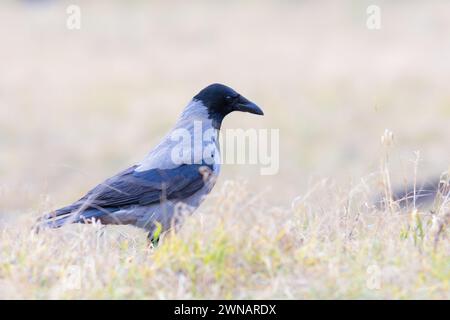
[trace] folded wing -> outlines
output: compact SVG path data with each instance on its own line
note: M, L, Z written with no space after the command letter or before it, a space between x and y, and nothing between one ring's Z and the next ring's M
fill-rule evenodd
M192 195L203 187L207 177L212 170L211 166L204 164L183 164L175 168L167 169L152 169L144 171L136 171L137 166L131 167L108 179L94 188L78 201L71 205L57 210L44 216L41 220L45 220L49 227L60 227L71 217L71 222L82 222L82 220L96 217L113 212L124 207L136 205L145 206L159 203L166 200L182 200ZM73 213L78 216L73 218Z

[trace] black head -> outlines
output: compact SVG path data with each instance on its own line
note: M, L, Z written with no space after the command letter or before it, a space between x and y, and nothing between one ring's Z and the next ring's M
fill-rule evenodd
M208 109L209 118L213 120L213 127L220 128L221 123L225 116L234 111L238 111L247 112L260 115L263 115L263 111L255 104L239 94L231 88L221 84L211 84L199 92L194 98L195 99L201 101Z

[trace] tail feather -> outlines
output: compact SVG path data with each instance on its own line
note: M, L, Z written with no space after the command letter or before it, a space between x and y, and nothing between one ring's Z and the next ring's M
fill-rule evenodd
M59 228L67 224L76 223L84 223L89 220L93 218L98 218L106 213L98 209L92 208L81 210L79 205L74 204L54 211L44 215L37 220L36 227L37 231L38 231L44 228Z

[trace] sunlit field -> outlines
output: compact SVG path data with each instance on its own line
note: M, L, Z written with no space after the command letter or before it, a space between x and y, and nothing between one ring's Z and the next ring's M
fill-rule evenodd
M403 208L393 201L387 206L376 205L376 199L395 190L431 181L449 170L450 148L450 41L450 3L442 1L417 1L401 2L377 1L381 9L381 30L369 30L366 25L368 1L268 1L226 2L201 1L172 3L137 1L8 1L0 3L0 219L0 298L38 299L356 299L450 299L450 208L447 196L428 206ZM184 224L180 231L165 234L156 248L149 247L145 232L128 226L72 225L57 230L31 231L38 216L75 201L96 184L140 160L170 130L185 105L201 89L212 82L226 83L259 105L265 112L264 117L235 113L225 119L223 129L279 129L279 173L261 176L259 165L224 165L217 185L203 205ZM78 4L82 11L81 30L67 30L67 5Z

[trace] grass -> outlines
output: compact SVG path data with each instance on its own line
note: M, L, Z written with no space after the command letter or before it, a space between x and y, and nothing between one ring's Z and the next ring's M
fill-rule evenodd
M405 299L410 298L449 299L449 231L445 223L441 232L430 214L425 212L378 211L367 205L365 190L360 184L347 193L340 193L331 182L322 183L306 198L295 201L290 209L269 206L264 202L265 194L250 195L246 182L227 181L195 215L188 219L180 232L165 234L156 249L149 247L144 233L136 230L95 225L69 226L59 230L47 230L37 235L30 231L31 224L25 220L19 227L1 229L0 246L0 290L2 298L118 299L123 298L152 299L230 299L262 299L275 298L288 299L371 298ZM329 200L317 202L325 194L335 194ZM447 219L441 212L441 219Z
M31 5L26 1L5 1L0 4L0 21L9 27L0 29L0 193L0 298L139 298L300 298L449 299L450 259L448 217L445 204L433 215L427 210L401 210L392 202L384 210L372 206L376 194L389 195L392 188L425 180L447 169L450 156L449 96L448 84L450 45L448 39L450 3L439 1L400 3L381 1L382 27L378 32L365 28L367 1L325 2L259 1L216 3L201 1L171 5L137 0L126 6L121 1L78 1L82 11L82 30L69 32L65 27L67 1ZM157 248L149 249L144 232L133 228L75 225L34 235L30 229L38 215L74 201L99 182L141 159L170 128L184 105L199 89L214 81L228 84L262 107L265 117L232 114L224 123L225 128L274 128L280 130L280 172L273 176L260 176L258 166L225 165L213 193L176 234L165 234ZM393 144L380 144L379 136L388 128L395 133ZM388 130L383 141L392 139Z

